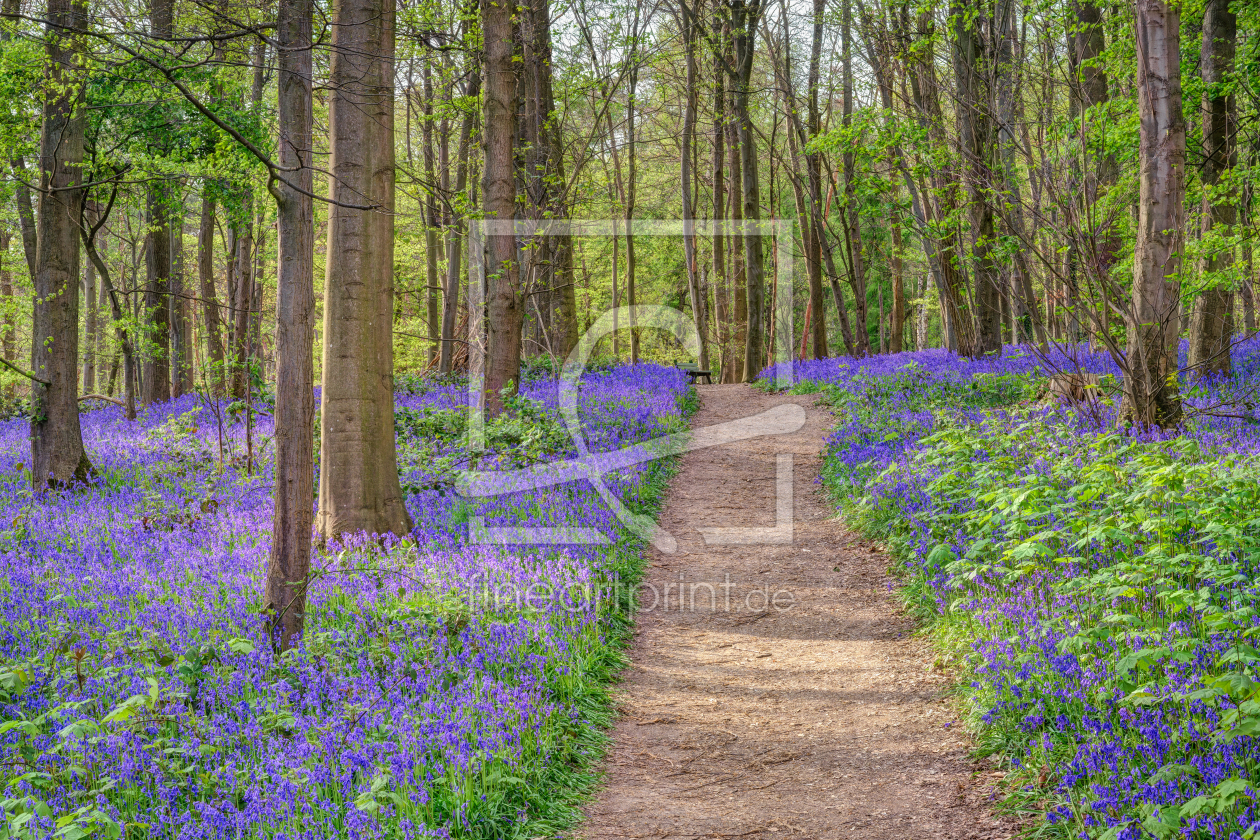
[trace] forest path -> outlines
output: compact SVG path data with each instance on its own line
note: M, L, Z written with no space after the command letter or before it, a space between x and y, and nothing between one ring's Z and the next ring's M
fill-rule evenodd
M702 405L692 424L695 429L745 417L788 402L806 408L806 424L793 434L759 437L686 453L659 522L679 543L672 556L652 549L642 599L607 770L607 782L580 832L589 838L868 838L876 840L1009 838L1014 830L994 818L986 804L990 780L967 759L967 742L943 693L945 681L892 597L887 556L869 547L836 520L818 482L824 439L833 425L833 416L810 396L763 393L743 385L698 386ZM697 527L768 527L775 524L776 454L792 453L794 532L790 545L706 545ZM764 609L758 591L792 593L790 609ZM679 609L679 579L686 597Z

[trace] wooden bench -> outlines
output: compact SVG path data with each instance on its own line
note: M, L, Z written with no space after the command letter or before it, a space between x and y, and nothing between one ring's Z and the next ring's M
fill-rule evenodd
M688 375L692 384L695 384L698 380L702 378L706 380L708 384L712 384L711 371L700 369L696 364L683 364L675 363L675 367Z

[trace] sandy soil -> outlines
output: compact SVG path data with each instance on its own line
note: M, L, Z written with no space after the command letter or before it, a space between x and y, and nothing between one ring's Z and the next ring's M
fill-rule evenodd
M790 401L807 408L806 424L794 434L760 437L688 453L672 486L660 524L679 540L672 556L653 550L646 582L655 590L658 608L640 613L603 794L588 809L587 838L972 838L1008 838L1015 829L990 811L992 774L967 759L968 741L944 692L948 682L893 600L887 558L836 522L818 484L821 448L833 418L809 396L767 395L741 385L699 386L703 406L693 424L696 429L744 417ZM790 545L706 545L697 527L768 527L775 524L776 455L793 453L794 534ZM777 592L782 609L764 606ZM642 594L647 606L655 600L650 588Z

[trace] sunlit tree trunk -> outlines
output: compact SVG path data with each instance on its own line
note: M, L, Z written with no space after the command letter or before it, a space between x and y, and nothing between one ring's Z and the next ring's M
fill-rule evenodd
M1180 74L1180 7L1165 0L1136 0L1137 86L1140 124L1139 145L1140 188L1132 306L1128 318L1127 356L1121 414L1138 425L1168 428L1181 424L1183 412L1176 376L1177 363L1181 264L1185 230L1185 133Z
M393 361L394 113L394 3L389 0L338 0L334 7L329 85L330 187L323 337L319 506L318 527L324 540L358 532L407 534L412 528L398 478L394 425Z
M314 454L313 338L314 332L312 154L312 34L313 0L280 0L277 24L279 162L286 175L272 187L277 206L277 248L275 462L273 533L264 598L273 636L281 648L290 647L303 630L311 549Z

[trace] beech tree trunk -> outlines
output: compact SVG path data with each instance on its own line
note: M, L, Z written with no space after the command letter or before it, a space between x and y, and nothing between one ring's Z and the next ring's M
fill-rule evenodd
M734 107L735 93L731 90L727 139L730 154L729 169L729 210L730 225L729 250L731 255L732 273L733 330L731 368L724 376L724 382L744 382L744 361L748 327L748 301L746 291L746 263L744 239L741 235L743 229L743 187L741 139Z
M1165 0L1136 0L1137 83L1140 124L1139 147L1140 189L1132 307L1128 315L1127 358L1121 415L1141 426L1175 427L1181 424L1183 412L1177 381L1181 255L1184 249L1185 215L1184 207L1186 146L1180 74L1180 6Z
M279 162L286 175L272 188L277 205L278 250L276 344L275 470L273 536L264 597L274 638L281 649L289 648L303 632L312 538L314 447L313 347L315 301L313 285L314 241L312 186L312 36L313 0L280 0L277 24Z
M811 307L814 313L812 343L814 359L828 356L825 301L822 283L822 251L827 232L823 218L821 156L816 150L805 155L809 186L810 236L806 243L806 257ZM826 0L814 0L810 59L807 78L808 96L808 132L811 139L821 134L821 114L819 106L819 91L821 80L821 53Z
M446 247L447 261L443 301L441 346L439 367L442 372L451 372L455 349L460 290L462 255L461 221L452 218L447 226ZM454 193L461 196L468 187L469 167L474 119L474 114L469 111L462 117L458 147ZM480 96L482 75L474 61L470 58L464 95L474 101Z
M437 164L434 143L433 109L434 93L432 81L432 57L427 57L422 72L423 108L422 139L425 176L428 186L424 201L425 241L426 246L425 261L426 286L425 291L427 336L430 340L429 357L431 362L439 358L440 331L439 312L442 291L438 284L438 206L434 187L437 183Z
M207 353L208 379L215 394L222 394L224 352L220 311L215 285L213 251L216 207L213 199L203 194L198 237L198 269Z
M40 197L38 205L38 241L35 261L32 342L32 371L31 404L32 482L36 490L83 481L94 471L83 447L78 406L79 318L79 225L82 209L82 171L86 122L82 110L80 40L86 24L86 9L81 0L48 0L46 33L47 79L40 144Z
M763 7L762 0L731 0L732 31L735 53L735 74L733 80L733 114L738 131L742 177L743 219L747 316L743 373L741 381L751 383L766 365L765 342L765 291L763 238L759 231L761 214L756 135L752 124L750 110L751 79L757 30Z
M1001 273L992 252L996 234L993 206L989 194L989 186L993 181L992 159L994 140L990 110L991 92L987 81L986 66L987 52L981 30L986 21L982 13L971 14L958 2L951 9L951 18L954 22L953 62L958 94L957 120L966 176L971 221L973 292L976 310L976 342L973 348L977 354L1000 352L1002 347Z
M89 259L83 267L83 293L86 304L83 363L83 389L85 393L94 393L96 384L96 362L94 353L97 324L96 291L96 281L94 265ZM7 248L8 238L7 232L0 239L0 250Z
M891 247L892 305L890 319L888 353L900 353L904 348L904 324L906 318L904 284L903 248L901 222L898 216L891 220Z
M170 298L171 398L175 399L193 390L193 367L191 309L185 270L183 245L184 215L182 206L170 218L171 291Z
M523 138L525 216L537 222L552 220L566 222L569 218L562 144L552 82L551 10L549 0L529 0L522 9L521 19L523 120L519 128ZM572 238L569 234L538 230L527 254L526 287L539 316L539 337L545 350L561 360L566 359L578 340Z
M16 349L16 318L13 310L15 305L13 279L13 272L9 262L3 260L3 255L7 255L12 236L11 232L6 228L0 231L0 297L5 303L5 311L0 323L0 350L3 354L3 358L11 361L15 359ZM4 397L9 398L16 396L16 384L11 384L5 388Z
M1236 144L1237 118L1235 97L1230 87L1233 71L1237 22L1228 0L1208 0L1204 14L1200 59L1200 71L1204 88L1202 104L1203 159L1200 171L1204 194L1201 216L1202 232L1205 239L1216 226L1231 228L1238 217L1233 196L1220 190L1220 181L1237 163ZM1229 277L1234 261L1232 246L1206 254L1200 267L1205 287L1198 297L1191 320L1189 350L1189 366L1198 375L1229 374L1231 370L1230 350L1234 329L1233 319L1234 296Z
M230 386L230 396L237 401L245 399L250 380L249 371L249 334L250 316L253 305L254 269L253 208L252 196L247 194L245 198L244 219L235 235L229 266L229 281L231 288L231 308L232 324L230 332L231 363Z
M864 249L860 218L860 209L856 196L856 172L854 152L846 147L843 157L845 200L843 219L849 261L848 272L850 287L854 295L853 353L859 357L871 354L868 319L866 270ZM851 127L853 107L853 83L851 37L851 8L849 0L844 0L841 28L842 70L842 124Z
M686 0L680 0L678 6L680 30L683 40L686 67L683 130L681 141L680 173L684 227L684 257L695 326L700 339L699 368L708 370L710 364L707 319L707 296L702 284L694 224L696 209L693 203L693 152L695 140L698 104L698 69L697 54L699 33L698 7L687 5Z
M392 320L393 316L394 110L394 3L389 0L339 0L335 3L330 74L330 196L324 318L319 503L319 531L325 540L359 532L407 534L412 528L398 478L394 425Z
M721 51L725 41L723 32L717 33L718 44L715 48L713 66L714 76L713 113L712 178L712 217L714 225L712 240L712 280L714 291L716 337L719 355L719 383L732 381L728 374L732 369L731 313L726 254L726 240L725 141L727 129L724 57Z
M146 249L146 283L143 303L148 334L148 351L144 360L142 401L147 406L169 399L170 385L169 309L170 277L170 236L168 216L169 195L164 182L159 181L149 187L146 217L149 227L148 243Z
M148 346L144 364L142 400L146 406L170 399L171 390L170 303L171 252L170 245L170 220L173 192L170 181L158 177L149 185L146 197L146 209L149 232L146 253L146 283L144 297L145 322L148 327ZM150 0L150 35L159 39L171 39L173 32L173 0Z
M484 82L482 140L484 160L482 185L484 217L502 223L514 220L517 194L514 161L514 143L517 131L516 80L516 59L518 52L513 18L518 10L515 3L501 0L480 0L484 45ZM503 412L503 397L514 395L519 387L523 310L519 287L519 267L514 236L508 233L486 235L486 284L487 350L485 368L485 402L487 411L492 417Z

